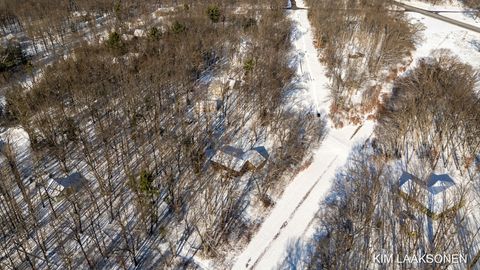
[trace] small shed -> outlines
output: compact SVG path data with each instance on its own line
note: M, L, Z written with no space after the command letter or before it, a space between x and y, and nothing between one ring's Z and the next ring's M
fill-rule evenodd
M217 112L219 108L219 102L216 100L207 100L203 101L197 101L195 104L194 108L195 112L199 115L204 114L211 114Z
M66 193L75 193L79 191L82 187L82 186L86 184L86 180L83 175L77 172L70 175L64 178L58 178L50 179L46 189L48 194L53 197L57 197Z

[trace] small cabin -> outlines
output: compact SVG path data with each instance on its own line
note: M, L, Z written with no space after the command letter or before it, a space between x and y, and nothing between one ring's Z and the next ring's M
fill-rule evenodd
M220 106L219 107L220 103L216 100L207 100L205 101L197 101L195 104L194 108L195 112L199 115L206 114L212 114L217 112Z
M54 197L58 197L62 195L70 194L78 192L87 182L83 175L79 173L74 173L64 178L55 178L50 180L46 188L48 195Z
M233 175L238 176L242 175L248 171L253 171L261 168L265 165L268 158L268 153L264 147L259 147L249 150L245 152L241 149L230 146L225 146L218 150L215 154L211 159L211 161L215 167L228 171Z

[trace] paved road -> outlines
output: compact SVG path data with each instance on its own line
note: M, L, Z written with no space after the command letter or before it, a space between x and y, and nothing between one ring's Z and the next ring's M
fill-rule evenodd
M405 9L405 11L409 11L419 13L433 18L438 19L443 21L463 28L469 30L479 33L480 33L480 27L477 27L470 24L464 23L460 21L449 18L438 14L438 11L431 11L419 8L402 3L394 1L394 4Z

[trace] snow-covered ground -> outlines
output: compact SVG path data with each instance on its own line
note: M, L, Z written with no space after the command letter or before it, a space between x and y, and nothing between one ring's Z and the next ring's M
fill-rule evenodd
M480 26L480 18L474 17L474 13L465 10L463 4L456 0L449 2L451 3L437 4L435 5L417 0L401 0L397 2L399 2L410 5L415 7L420 8L431 11L444 11L437 13L446 17L457 20L464 23L470 24L476 26Z
M422 40L413 54L413 63L411 69L420 58L429 56L433 50L442 49L448 49L462 61L471 65L476 69L480 69L480 34L439 20L415 13L407 13L412 22L423 24ZM472 242L469 245L469 249L474 253L480 251L480 237L479 233L480 216L478 196L478 188L465 181L466 178L461 176L458 171L447 171L450 175L454 176L455 180L470 187L470 194L468 195L467 204L462 210L466 212L466 219L463 221L472 238ZM449 10L462 9L460 5L455 3L446 5L436 6L429 5L418 1L403 1L405 3L429 10ZM442 15L454 19L472 24L476 26L480 26L480 20L475 20L465 13L439 13Z
M303 239L308 239L314 234L314 228L310 226L321 201L330 189L333 178L338 168L345 163L353 145L363 142L370 136L373 130L373 122L366 122L359 130L357 126L347 126L341 129L330 128L321 146L314 153L314 159L310 166L296 176L289 184L271 212L243 252L237 257L232 269L276 269L286 256L287 249L292 240ZM328 79L325 75L326 71L325 67L320 63L317 50L314 46L314 40L311 26L307 16L307 10L291 10L289 15L295 25L294 49L299 56L300 63L297 69L297 75L302 78L300 86L306 90L306 98L312 101L319 112L326 116L330 105L329 98ZM301 7L305 6L304 0L297 0L297 5ZM332 126L329 120L328 128Z
M423 29L422 33L422 41L418 45L416 50L413 55L413 59L416 60L423 57L429 56L432 51L438 49L448 49L458 56L462 61L470 64L475 68L480 68L480 34L440 20L428 17L424 15L416 13L407 13L413 23L420 23Z

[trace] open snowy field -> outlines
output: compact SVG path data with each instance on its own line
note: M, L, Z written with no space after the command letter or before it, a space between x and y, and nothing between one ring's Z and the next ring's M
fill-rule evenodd
M416 7L431 11L439 11L438 14L458 21L476 26L480 26L480 18L476 18L473 13L465 9L462 4L458 1L451 1L451 3L443 4L437 4L435 5L417 0L401 0L397 2L399 2L410 5Z
M408 15L412 23L418 24L422 30L421 33L422 39L417 46L416 50L413 54L413 60L428 56L433 50L442 49L448 49L455 53L462 61L470 64L475 68L480 68L480 34L460 27L455 25L422 15L417 13L409 12ZM442 9L437 6L434 6L438 9ZM480 26L480 22L475 25ZM410 2L406 2L404 3L413 4ZM419 5L419 7L426 8L423 6ZM450 17L450 15L442 14ZM461 16L466 17L462 13Z

